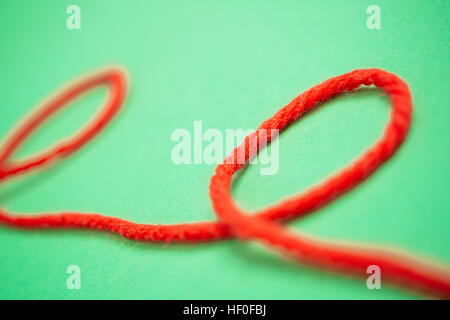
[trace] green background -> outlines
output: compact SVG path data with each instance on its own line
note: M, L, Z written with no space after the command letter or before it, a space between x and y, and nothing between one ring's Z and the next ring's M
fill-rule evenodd
M130 82L125 108L105 131L82 150L49 170L31 174L3 185L0 190L0 204L12 212L56 212L66 210L103 213L144 223L180 223L215 219L208 195L208 184L215 165L174 165L171 160L171 132L180 127L193 132L193 120L202 120L204 129L254 128L302 91L326 79L358 68L379 67L397 74L408 82L412 91L415 109L412 131L399 153L364 184L320 211L290 224L293 229L317 236L402 248L450 264L449 168L450 154L448 147L450 110L449 1L94 1L0 1L0 53L1 79L0 136L5 136L14 125L41 100L71 80L100 67L119 64L128 70ZM364 280L349 279L299 266L256 244L233 240L194 245L139 243L110 234L83 230L23 231L0 227L0 299L82 299L105 298L208 299L314 299L318 298L405 299L421 297L383 284L381 290L368 290ZM236 200L244 209L255 210L306 189L351 161L379 137L389 117L389 101L377 90L365 90L334 99L292 126L280 138L280 167L277 175L260 176L259 165L250 166L232 188ZM82 97L39 130L14 157L19 158L37 151L74 132L99 109L107 90L98 88ZM81 267L81 290L66 289L66 268L72 263ZM371 3L381 7L381 30L368 30L366 9ZM72 3L81 7L81 30L68 30L66 9Z

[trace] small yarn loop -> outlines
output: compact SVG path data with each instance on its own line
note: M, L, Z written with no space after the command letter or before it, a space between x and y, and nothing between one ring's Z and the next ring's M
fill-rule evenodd
M4 179L20 173L41 167L51 162L65 157L74 152L81 147L96 135L104 127L111 121L122 105L126 89L126 83L125 78L122 72L118 70L110 70L86 78L61 91L60 93L43 103L42 106L30 115L16 128L5 142L0 150L0 179ZM43 151L38 154L17 162L7 161L13 154L39 126L57 112L66 107L68 103L76 98L86 91L95 87L104 84L110 88L110 93L107 101L101 112L80 130L68 138L60 141L53 146Z

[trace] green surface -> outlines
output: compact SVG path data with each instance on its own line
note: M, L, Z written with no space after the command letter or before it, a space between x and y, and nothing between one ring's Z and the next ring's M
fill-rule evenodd
M203 120L203 128L253 128L302 91L330 77L358 68L379 67L397 74L408 82L413 94L415 110L412 131L397 155L363 185L320 211L290 224L292 229L327 238L395 246L450 264L449 166L450 154L448 147L450 110L449 1L375 1L381 8L381 30L367 30L367 1L272 1L182 1L48 1L0 1L0 51L1 79L0 136L4 136L37 103L70 80L105 65L120 64L130 73L130 88L124 110L102 134L82 150L55 167L10 182L0 188L0 205L14 212L56 212L66 210L103 213L139 222L156 223L190 222L215 219L206 190L215 165L174 165L170 157L172 146L170 135L177 127L193 131L193 120ZM0 228L0 299L168 298L207 299L225 298L242 299L356 298L367 299L415 298L420 297L383 285L381 290L368 290L364 281L345 278L301 267L258 245L233 240L197 245L136 243L111 234L88 231L22 231ZM389 117L389 102L379 91L366 90L335 99L292 126L280 137L280 170L275 176L260 176L258 165L251 166L232 188L239 205L250 210L257 209L305 189L350 162L378 138ZM86 95L43 127L18 153L18 157L38 151L79 128L98 108L105 96L106 89L98 89ZM79 4L82 15L82 30L66 30L66 9L69 4ZM82 290L68 290L66 269L71 263L81 267Z

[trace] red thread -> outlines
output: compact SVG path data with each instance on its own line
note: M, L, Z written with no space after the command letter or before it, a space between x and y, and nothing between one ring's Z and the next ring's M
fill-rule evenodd
M33 216L12 214L0 208L0 223L9 226L23 228L86 228L110 231L134 240L171 242L178 241L207 241L223 239L233 236L245 240L257 240L301 262L331 270L336 270L364 277L368 265L377 265L381 267L383 279L441 297L450 297L450 275L448 270L389 251L334 244L310 238L298 233L292 233L275 221L283 221L302 216L320 208L354 187L365 179L393 155L407 135L411 121L412 103L407 84L395 75L379 69L367 69L354 71L328 80L302 93L271 117L260 125L256 133L249 135L242 144L233 151L235 160L238 152L244 152L246 160L255 155L248 148L250 139L258 141L258 132L262 129L267 129L269 142L271 129L282 130L287 125L318 104L344 92L352 91L363 85L374 85L384 90L391 99L392 107L391 118L381 139L360 158L342 171L302 194L293 197L251 215L238 208L230 194L232 175L244 166L236 161L219 164L210 183L210 194L214 210L219 218L219 222L206 222L172 225L161 225L139 224L117 218L94 214L67 212L56 214L42 214ZM53 163L77 150L103 129L121 107L126 92L126 82L123 73L117 70L110 70L86 78L65 89L38 109L12 133L0 149L0 182L12 177ZM91 88L106 83L112 91L104 108L96 118L76 134L44 152L21 162L8 162L9 158L32 132L43 122L73 99Z

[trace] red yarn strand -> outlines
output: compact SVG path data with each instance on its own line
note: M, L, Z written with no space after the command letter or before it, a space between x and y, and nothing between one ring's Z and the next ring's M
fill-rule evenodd
M363 85L368 86L373 85L383 90L390 98L392 105L391 118L380 140L353 163L327 180L298 195L250 215L239 208L234 202L230 193L233 174L242 168L244 164L225 162L219 165L210 183L210 197L219 221L171 225L138 224L133 222L94 213L90 214L67 212L56 214L22 215L12 214L0 207L0 223L10 227L23 228L85 228L109 231L132 240L173 242L186 241L210 241L233 237L245 240L257 240L289 257L314 266L364 277L368 265L378 265L382 271L383 278L397 284L435 296L450 298L450 274L448 269L410 258L392 251L337 244L314 239L297 232L293 233L275 221L283 221L302 216L318 209L350 190L363 181L394 154L408 134L412 116L412 102L407 84L395 75L379 69L364 69L351 72L330 79L302 93L260 125L256 133L249 135L233 153L244 152L246 161L253 155L248 148L250 139L258 139L258 130L282 129L318 104L342 93L352 91ZM119 70L109 70L92 75L73 84L42 105L7 138L0 149L0 182L35 169L46 167L73 153L99 133L111 120L122 106L126 90L125 75ZM108 100L100 113L85 127L73 136L34 156L19 162L9 161L10 157L33 132L39 126L51 116L62 109L71 101L88 90L99 85L107 85L110 90Z

